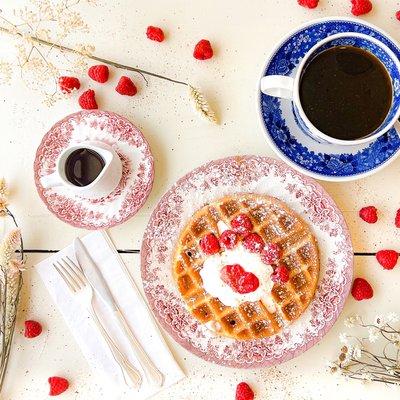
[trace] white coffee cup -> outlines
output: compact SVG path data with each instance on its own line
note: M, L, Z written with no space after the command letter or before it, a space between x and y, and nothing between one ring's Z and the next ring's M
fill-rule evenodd
M400 114L400 62L396 56L385 44L373 37L358 33L352 32L346 32L331 35L320 41L309 49L301 61L294 77L275 75L269 75L265 76L261 79L260 86L261 91L268 95L285 99L292 100L293 104L293 110L297 124L302 129L304 133L320 143L325 143L341 145L357 145L366 143L374 140L383 135L396 124ZM389 111L385 119L379 127L368 135L354 140L345 140L334 138L322 132L311 123L304 111L300 99L299 90L302 74L308 64L316 55L330 47L338 46L351 45L361 48L370 52L380 60L388 72L392 83L392 103Z
M50 188L60 186L67 188L73 193L81 197L92 199L102 198L110 194L116 188L120 181L122 176L122 163L120 158L113 148L108 144L98 141L87 141L68 146L59 156L56 162L56 168L55 172L49 175L41 177L40 182L44 188ZM85 186L76 186L67 179L65 168L68 157L75 151L80 149L87 149L96 152L104 160L104 166L100 173L94 181Z

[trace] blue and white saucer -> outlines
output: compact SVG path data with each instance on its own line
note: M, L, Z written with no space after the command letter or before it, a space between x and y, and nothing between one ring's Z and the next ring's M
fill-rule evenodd
M358 179L372 174L385 167L400 154L400 126L391 129L384 135L372 142L355 146L345 146L319 143L305 134L299 127L296 121L291 101L273 97L263 94L259 89L258 104L262 124L265 129L266 137L273 149L283 160L294 168L305 174L321 180L334 181L346 181ZM324 18L306 24L289 34L276 46L263 71L263 76L270 75L279 75L294 76L298 65L307 51L319 41L333 34L344 32L357 32L372 36L384 43L400 58L400 48L392 38L378 28L363 21L350 18Z

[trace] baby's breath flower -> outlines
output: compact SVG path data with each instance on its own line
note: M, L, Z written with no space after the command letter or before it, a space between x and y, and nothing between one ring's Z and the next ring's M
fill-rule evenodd
M388 314L386 318L388 323L395 323L399 321L399 317L397 313L392 312Z
M345 319L344 323L346 327L351 328L360 323L361 318L360 316L355 314L350 316Z
M352 357L357 360L361 359L362 355L362 349L358 346L353 346L352 349Z
M375 343L379 337L380 335L380 330L376 328L372 327L368 329L368 333L369 333L368 339L370 343Z
M340 343L344 344L348 344L349 342L349 336L345 333L340 333L339 335L339 339Z

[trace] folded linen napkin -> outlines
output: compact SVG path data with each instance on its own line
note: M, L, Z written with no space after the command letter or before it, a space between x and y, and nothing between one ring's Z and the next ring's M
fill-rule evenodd
M98 231L89 234L81 239L93 260L101 271L116 301L138 339L149 356L163 374L165 378L163 388L151 387L144 377L142 387L137 391L126 386L120 369L99 332L91 321L89 314L83 305L73 298L69 290L53 266L54 262L64 256L68 256L75 261L73 245L71 245L38 264L36 268L51 296L58 307L84 355L93 370L101 376L107 392L107 399L114 400L132 399L139 400L145 399L153 395L162 389L175 383L184 377L183 372L175 361L164 340L143 298L106 232ZM130 349L130 343L124 332L120 331L112 313L95 294L94 305L108 331L120 348L133 364L141 371L140 367L133 353Z

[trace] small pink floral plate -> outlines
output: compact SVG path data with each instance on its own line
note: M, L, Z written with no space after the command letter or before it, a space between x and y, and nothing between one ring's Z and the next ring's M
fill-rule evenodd
M76 227L94 230L111 227L124 222L135 214L144 204L152 188L154 175L154 167L153 158L148 144L142 133L127 119L112 112L93 110L91 111L81 111L68 116L55 124L44 137L37 151L34 166L35 183L39 194L48 209L63 221ZM106 197L99 199L85 199L77 196L64 187L60 186L46 189L41 185L40 178L54 172L57 158L62 151L69 146L87 140L102 141L112 146L121 158L123 167L123 175L116 189Z
M351 286L353 270L353 251L348 229L342 214L326 191L316 182L279 161L259 156L239 156L213 161L194 170L179 180L160 200L151 217L144 235L141 253L141 270L144 288L151 307L159 322L174 339L188 350L206 360L225 366L244 368L266 367L286 361L301 354L319 341L334 324L343 307ZM172 274L172 260L175 243L181 230L193 213L207 203L227 195L248 192L272 195L285 202L288 206L301 215L313 230L319 244L321 263L320 277L316 294L310 305L297 321L286 327L278 334L269 338L245 341L238 341L216 335L204 325L197 322L187 310L175 284Z

